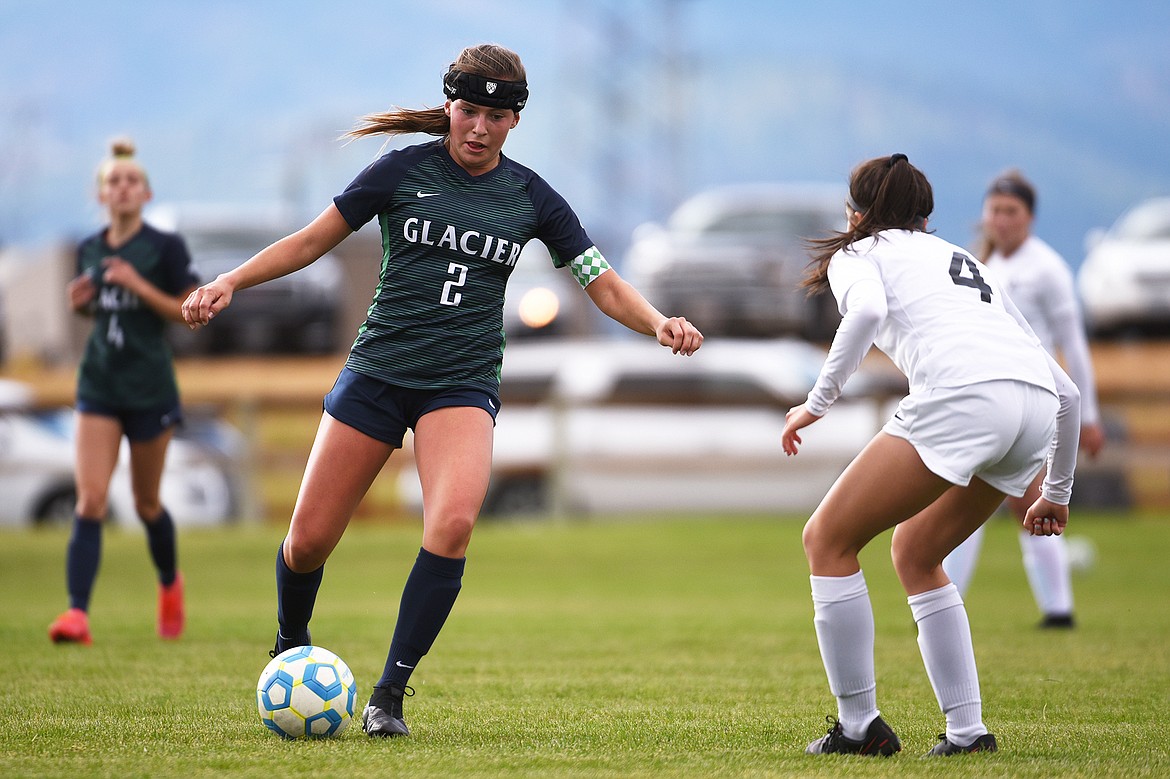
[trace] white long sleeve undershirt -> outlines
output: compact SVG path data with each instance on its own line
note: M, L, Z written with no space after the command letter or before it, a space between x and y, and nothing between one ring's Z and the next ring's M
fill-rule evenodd
M819 376L806 401L806 410L817 416L823 416L840 395L846 382L856 370L872 346L887 312L885 291L878 281L864 280L852 285L847 293L843 308L844 313Z

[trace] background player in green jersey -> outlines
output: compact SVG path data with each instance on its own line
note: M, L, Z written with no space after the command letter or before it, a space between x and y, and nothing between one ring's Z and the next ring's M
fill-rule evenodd
M102 524L107 514L108 487L118 459L123 434L129 440L131 479L136 511L146 529L148 545L160 581L158 631L165 638L179 638L184 622L182 579L178 571L174 523L160 500L160 486L167 447L182 416L170 349L165 339L165 321L182 321L181 302L199 283L181 238L157 230L142 222L142 208L152 195L145 171L135 159L133 143L115 140L111 157L98 170L98 195L109 216L109 226L80 243L76 276L66 287L72 309L95 320L79 370L76 409L76 486L78 498L66 562L70 608L52 623L48 632L54 642L92 643L87 612L100 561Z
M440 139L388 153L373 163L313 222L192 293L182 307L190 326L206 325L229 304L235 292L308 266L369 220L378 218L384 248L379 285L341 375L328 395L286 538L276 556L279 631L274 652L310 642L309 622L326 559L338 543L353 512L392 452L401 446L405 430L412 427L424 505L422 547L406 582L385 667L363 714L363 727L370 736L407 735L402 703L412 671L434 642L460 590L467 546L488 486L503 346L502 309L506 282L524 244L535 237L547 245L557 267L568 267L600 310L630 329L653 337L676 354L690 355L702 345L702 334L684 318L662 315L607 264L564 199L536 174L504 156L500 150L529 98L524 68L517 54L496 45L479 45L463 50L442 78L446 104L430 110L398 110L369 116L351 135L427 133Z

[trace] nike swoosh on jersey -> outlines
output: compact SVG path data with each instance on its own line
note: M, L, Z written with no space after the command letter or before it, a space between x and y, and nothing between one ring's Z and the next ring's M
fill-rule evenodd
M416 192L417 198L424 198L437 196L441 194L437 192L433 193L425 193L421 190Z

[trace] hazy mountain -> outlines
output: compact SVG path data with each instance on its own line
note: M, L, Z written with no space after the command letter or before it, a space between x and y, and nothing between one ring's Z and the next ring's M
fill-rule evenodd
M0 243L39 243L77 236L102 222L93 195L94 172L112 136L127 133L136 140L159 200L257 203L284 199L305 219L317 213L381 148L372 139L346 146L335 139L362 114L398 105L417 107L440 104L439 76L462 46L489 39L517 49L528 66L532 98L504 152L537 170L571 201L608 254L617 260L635 224L662 217L685 196L707 185L764 179L844 181L853 165L867 157L901 150L926 171L936 187L935 229L955 242L969 242L987 181L1004 167L1020 166L1040 188L1038 232L1077 265L1086 229L1106 225L1138 198L1170 192L1170 44L1170 4L1162 2L1066 2L1025 0L956 4L932 2L758 2L714 0L383 2L233 1L75 2L0 0Z

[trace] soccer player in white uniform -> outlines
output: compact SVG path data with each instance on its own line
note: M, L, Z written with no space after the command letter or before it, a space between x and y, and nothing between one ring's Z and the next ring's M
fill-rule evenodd
M1007 171L993 181L984 199L982 223L983 239L976 253L995 273L1050 355L1059 354L1081 395L1081 418L1080 447L1094 458L1101 450L1106 440L1098 409L1094 373L1070 268L1056 251L1031 232L1035 214L1036 190L1018 171ZM1040 628L1073 628L1073 597L1069 556L1063 536L1033 536L1022 531L1019 536L1026 574L1041 616ZM962 594L968 592L982 543L982 527L945 559L943 568ZM1038 473L1024 498L1007 497L1006 506L1020 520L1039 494L1044 473Z
M810 754L891 755L901 749L900 739L877 709L873 614L857 554L871 539L893 526L892 557L919 631L918 640L927 673L946 721L945 732L928 756L997 750L996 739L985 726L969 623L961 596L942 568L942 560L995 511L1007 495L1022 497L1047 458L1048 467L1041 495L1026 512L1024 529L1036 535L1060 534L1067 523L1079 428L1079 394L1075 385L1042 346L993 274L962 249L926 232L926 221L933 209L932 189L925 176L900 154L868 160L852 171L845 232L814 242L814 259L805 285L815 292L831 288L843 317L818 380L805 402L789 411L781 442L786 455L796 455L802 440L798 431L822 418L872 344L883 350L908 377L910 390L895 414L837 480L805 526L803 540L810 566L816 635L838 711L827 734L807 746Z

